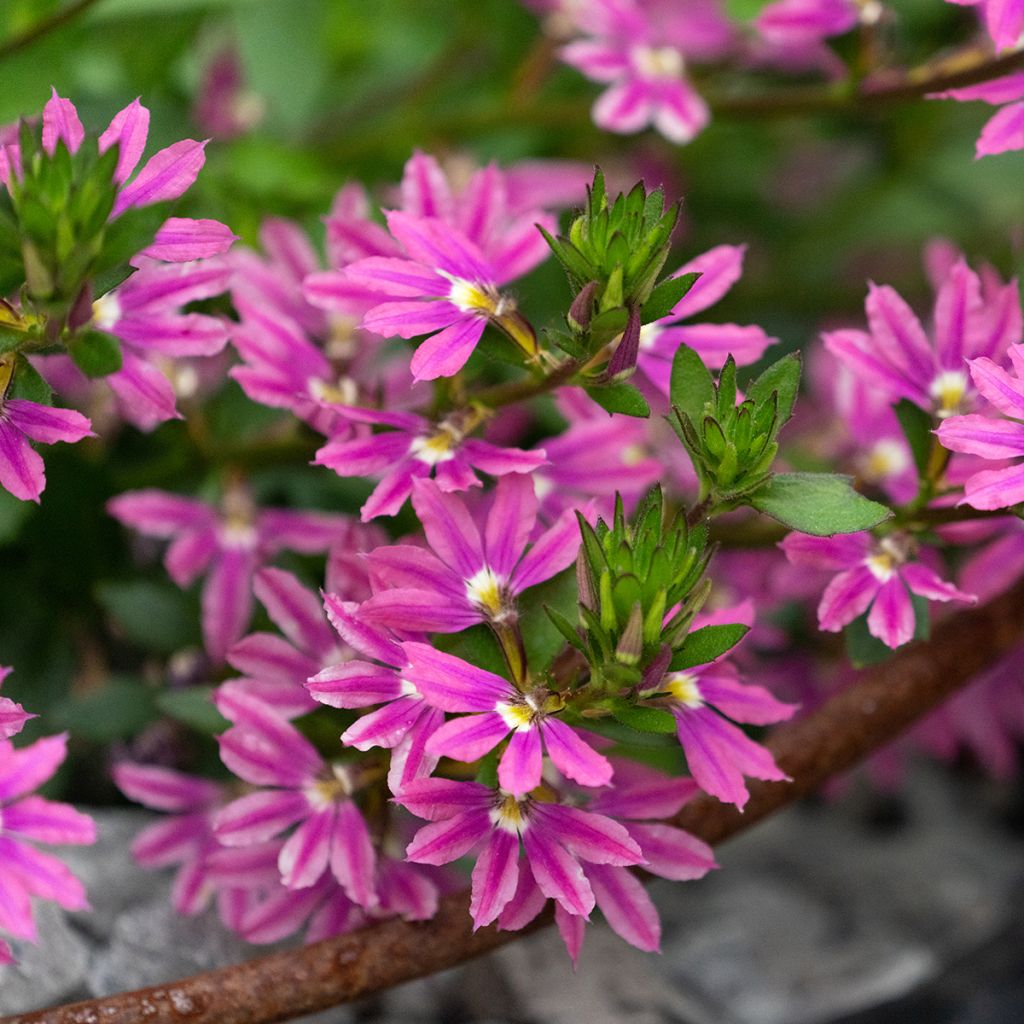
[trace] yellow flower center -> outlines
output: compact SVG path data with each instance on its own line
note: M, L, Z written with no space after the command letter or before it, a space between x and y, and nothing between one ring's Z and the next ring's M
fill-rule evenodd
M116 294L110 292L95 300L93 304L93 325L102 330L109 330L121 317L122 311Z
M522 803L510 794L506 794L499 804L490 813L491 822L497 827L513 834L522 834L527 827L528 821Z
M463 312L481 314L487 316L498 316L506 311L505 300L492 288L482 288L478 283L441 273L451 281L448 299Z
M649 78L676 79L681 78L685 69L685 63L681 53L673 47L653 47L639 46L634 48L631 55L634 67L642 75Z
M667 692L677 701L691 708L697 708L703 705L704 701L698 685L698 677L689 671L675 674L669 678L666 687Z
M968 383L967 373L957 370L947 370L938 374L932 382L929 389L930 395L935 399L937 407L936 412L939 418L946 418L960 412L960 408L966 394Z
M452 430L442 425L438 432L432 435L417 437L410 446L409 452L415 458L429 465L434 465L451 460L455 455L453 449L460 439Z
M862 474L868 481L877 482L899 474L909 466L909 458L905 447L893 439L883 439L875 444L862 462L861 468Z
M352 781L348 773L343 766L335 764L330 767L330 773L312 784L306 789L306 795L311 805L318 809L324 809L338 802L347 797L353 792Z
M492 618L500 616L505 609L505 605L502 594L502 580L488 567L484 567L466 582L467 598Z
M358 397L358 387L350 377L342 376L333 385L318 378L310 378L307 384L310 395L318 400L332 403L349 405L356 404Z

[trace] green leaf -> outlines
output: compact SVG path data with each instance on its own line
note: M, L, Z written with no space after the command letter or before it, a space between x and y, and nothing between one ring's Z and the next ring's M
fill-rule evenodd
M120 628L127 640L145 649L168 655L198 642L197 619L193 600L186 594L170 585L142 580L133 580L126 582L103 581L97 585L96 594L98 601Z
M776 475L758 490L744 498L746 503L795 530L817 536L853 533L872 528L893 515L887 507L864 497L854 490L848 477L830 474L791 473Z
M690 633L681 648L675 653L669 666L671 670L678 671L701 665L708 664L735 646L749 632L749 627L739 623L704 626Z
M161 712L201 733L213 735L223 732L231 724L221 714L213 703L212 696L215 688L204 686L196 686L188 688L161 692L156 699L156 704Z
M780 427L790 419L799 388L801 373L801 361L798 354L791 353L778 360L765 369L746 389L746 397L754 400L757 405L768 402L773 391L778 395L777 422Z
M52 390L39 373L23 355L19 355L10 396L46 405L52 401Z
M933 443L932 429L933 425L931 415L906 398L892 406L909 445L918 474L922 477L926 476Z
M52 709L52 725L73 731L76 736L103 743L136 735L158 717L152 693L141 680L128 677L112 676L101 689L82 697L70 700Z
M72 339L68 344L68 351L76 365L82 372L91 377L103 377L122 369L122 354L118 340L111 335L96 331L89 331Z
M560 614L564 623L570 614L574 616L577 602L577 588L574 568L570 568L531 590L531 601L523 610L520 621L529 666L535 672L543 671L564 648L566 638L558 622L554 620L553 613Z
M669 315L677 304L689 291L700 276L700 273L689 273L666 279L657 285L643 304L641 312L641 322L646 324Z
M611 707L613 717L622 724L638 732L658 734L674 734L676 730L675 718L670 712L657 708L633 705L623 700L615 700Z
M711 374L697 353L685 345L680 345L674 357L671 374L670 399L673 406L677 407L687 414L693 423L700 423L703 418L706 403L713 403L715 398L714 386Z
M587 393L609 413L618 413L639 418L646 418L650 416L650 408L646 400L636 387L627 383L608 386L587 388Z

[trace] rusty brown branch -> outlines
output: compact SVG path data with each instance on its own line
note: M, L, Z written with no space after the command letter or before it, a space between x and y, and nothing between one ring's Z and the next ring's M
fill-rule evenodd
M154 988L0 1020L0 1024L79 1024L86 1020L108 1024L270 1024L353 1000L460 963L514 940L523 933L500 933L489 927L473 933L469 927L468 898L465 893L444 898L438 915L430 922L385 921L364 930L299 949L275 954ZM890 740L1024 638L1024 580L982 608L965 611L947 619L934 639L908 647L887 662L864 673L858 681L806 717L775 731L768 741L780 764L794 779L791 784L755 783L745 814L705 796L689 803L675 821L710 843L719 843L818 787L827 778L846 769Z

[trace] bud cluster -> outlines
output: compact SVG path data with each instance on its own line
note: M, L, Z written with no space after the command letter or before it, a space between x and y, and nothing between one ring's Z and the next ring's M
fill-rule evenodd
M627 521L621 496L617 500L612 526L598 518L595 528L579 517L583 541L577 560L579 630L549 608L548 613L570 643L584 655L590 667L590 683L600 689L639 685L646 670L658 665L663 672L674 652L684 643L690 624L707 596L711 583L703 578L710 555L706 525L690 529L682 510L669 517L659 486L648 492L632 521Z

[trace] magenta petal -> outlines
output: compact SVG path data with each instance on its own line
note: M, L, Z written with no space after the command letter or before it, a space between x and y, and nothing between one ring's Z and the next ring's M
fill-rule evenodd
M223 662L229 649L243 634L252 614L252 577L256 562L254 552L244 547L226 547L221 550L205 583L202 593L202 628L206 649L215 663Z
M742 809L749 796L743 780L744 775L769 780L784 780L788 777L779 769L769 751L749 738L736 726L722 718L710 709L703 707L695 709L675 710L679 738L684 749L691 774L705 792Z
M721 670L702 673L698 684L701 695L706 702L737 722L761 725L770 724L789 719L798 710L798 705L786 703L778 700L763 687L745 684Z
M37 796L30 796L3 808L3 827L5 833L17 834L38 842L50 844L92 844L96 838L96 827L92 819L67 804L59 803Z
M992 510L1007 508L1024 500L1024 463L1003 469L979 472L966 481L964 502L977 509Z
M250 794L232 802L218 812L215 819L214 829L220 842L227 846L237 846L248 845L272 838L310 813L309 801L300 793L286 790L268 790Z
M128 798L153 809L180 812L207 805L216 799L221 788L214 782L155 765L144 765L123 761L114 765L112 775L117 786Z
M535 525L538 505L532 480L528 475L512 474L500 479L495 490L494 500L487 519L485 537L487 564L495 573L504 578L510 575L523 552Z
M401 694L401 681L393 669L381 667L365 661L351 661L327 668L309 678L306 683L306 689L319 703L338 708L356 708L369 706L398 698Z
M72 155L76 153L84 138L84 130L74 105L70 100L59 97L55 89L52 89L51 97L44 106L42 121L42 145L47 154L52 157L56 149L58 140L63 141Z
M563 847L547 835L542 827L528 827L523 835L526 854L537 885L545 896L554 899L571 914L587 918L595 906L594 894L579 862Z
M424 863L437 865L449 863L466 854L492 831L489 815L482 809L458 814L454 817L428 824L418 831L406 851L406 859L415 863Z
M315 883L327 869L335 817L334 808L329 807L315 813L303 821L281 848L278 863L282 884L291 889L307 888Z
M76 442L92 434L90 421L80 413L73 410L52 408L29 401L14 399L9 399L4 404L4 410L13 425L33 441L49 444L60 442Z
M427 708L419 696L407 696L393 701L378 710L362 716L341 735L342 743L364 751L376 746L390 748L396 746L405 736Z
M672 276L676 277L691 273L699 273L700 276L666 319L679 319L693 316L720 301L742 275L746 246L719 245L688 261Z
M937 435L943 446L953 451L977 455L990 460L1019 457L1024 454L1024 425L1017 422L992 418L975 414L969 414L948 419L940 425Z
M880 583L867 566L861 565L841 573L832 580L824 592L818 607L819 628L824 631L837 632L864 612L880 589Z
M400 741L392 748L387 781L390 791L396 795L402 793L412 782L429 776L436 767L439 758L427 752L426 745L428 740L444 721L444 712L427 707L421 703L421 713Z
M162 201L176 199L194 183L205 161L205 143L187 139L175 143L160 151L148 160L131 183L122 188L114 205L113 216L118 216L131 206L143 206Z
M388 627L408 632L429 633L434 632L443 633L458 632L482 621L484 616L465 599L453 600L450 595L442 592L399 587L378 593L363 603L360 609L360 615L368 624Z
M1011 103L997 112L984 126L976 145L976 156L979 157L1024 149L1024 103Z
M106 381L117 397L119 408L123 417L141 430L147 431L168 420L182 418L176 408L176 397L173 386L166 376L153 364L129 351L124 351L122 369L106 377Z
M1024 381L1013 377L1005 370L989 358L982 357L970 361L970 371L972 379L979 392L1003 414L1015 418L1024 418ZM941 423L940 429L958 418Z
M442 493L435 483L427 480L416 480L413 485L413 504L432 548L442 560L454 569L466 580L472 578L484 565L483 548L479 533L463 502L457 498Z
M506 749L502 755L498 767L498 780L502 789L518 797L524 796L540 784L542 769L542 747L539 727L535 726L513 732ZM494 726L495 732L499 722L507 735L508 727L498 714L483 717L498 719ZM467 758L459 758L463 760L472 760Z
M432 270L410 260L382 257L371 257L349 264L344 270L344 275L348 279L390 296L409 298L445 298L450 293L451 284Z
M551 578L561 572L574 562L581 542L581 535L574 509L568 509L559 516L555 523L538 538L521 560L512 577L511 588L517 594L528 588ZM583 512L587 518L592 518L585 507Z
M364 818L356 805L350 801L344 801L338 806L330 859L331 870L348 897L359 906L373 908L378 902L374 881L376 866L376 857L372 840Z
M409 665L403 674L409 680L431 705L446 711L493 711L496 705L514 693L511 683L501 677L472 665L453 655L438 651L426 644L408 641L403 647L409 659Z
M325 618L320 598L306 587L291 573L275 568L263 568L256 573L254 579L254 594L266 609L274 623L297 648L318 656L327 654L334 646L333 634Z
M267 633L253 633L234 644L227 655L228 662L242 673L260 680L301 688L307 679L319 670L319 662L298 651L282 637Z
M581 859L589 862L622 866L634 865L644 862L641 850L624 826L606 816L562 805L550 804L539 804L534 808L532 819L549 835Z
M628 829L632 838L639 844L645 859L644 870L662 877L679 881L691 880L703 877L708 871L717 867L711 846L684 831L662 823L631 824Z
M499 916L498 927L502 930L516 931L524 927L536 918L548 900L537 885L527 862L519 864L518 881L515 892Z
M449 219L454 211L454 201L444 172L434 157L416 149L405 165L400 188L403 211L415 217L425 217Z
M587 876L593 889L598 906L612 930L628 943L639 949L649 952L659 951L661 932L660 920L656 909L639 879L626 868L593 865L587 867Z
M491 750L508 735L509 727L498 713L491 711L486 713L461 716L445 723L428 739L426 748L429 753L441 756L447 756L467 763L475 761ZM536 754L536 779L524 790L514 790L518 793L523 793L537 785L540 773L540 749L538 740ZM504 757L510 756L507 750ZM503 787L506 780L502 779Z
M839 571L849 569L864 561L870 549L870 536L865 533L838 535L831 537L816 537L791 531L779 544L791 563L826 570Z
M410 364L410 368L416 381L427 380L453 376L463 368L481 337L486 322L481 316L474 314L461 314L460 319L425 339L416 350Z
M495 920L514 895L518 884L519 836L499 828L494 830L486 846L478 858L472 874L472 893L470 911L474 924L474 930L489 924Z
M176 263L211 257L225 253L238 238L227 226L217 220L173 217L167 219L157 231L153 241L140 255L153 259Z
M0 803L5 803L31 792L50 779L66 757L67 733L45 737L27 746L16 749L9 743L0 744Z
M870 611L867 622L869 631L872 635L880 639L889 647L896 648L908 642L913 638L915 626L915 614L906 586L897 572L887 580L880 588Z
M487 809L492 804L493 791L484 784L436 778L427 778L413 781L401 791L396 801L416 816L434 821L447 819L470 810Z
M39 501L39 497L45 486L45 476L43 459L31 447L23 433L12 425L6 418L0 417L0 485L20 500Z
M571 727L557 719L549 718L542 723L541 730L548 755L562 774L583 786L599 787L608 785L612 777L612 765L606 758L597 752Z
M645 84L633 79L626 79L610 86L606 91L599 96L592 109L592 116L596 124L604 130L623 134L628 134L639 131L647 125L651 118L652 108L649 92Z
M89 909L83 885L71 872L63 862L56 857L38 850L26 844L15 842L4 836L0 836L0 863L4 864L6 879L13 875L15 883L19 882L31 895L56 902L67 910Z
M114 181L118 184L123 184L135 169L145 147L148 134L150 115L148 109L137 99L117 113L99 139L99 150L102 154L116 142L119 146L118 164L114 176Z
M910 563L900 567L899 574L911 592L931 600L944 601L959 600L974 603L978 598L959 589L952 584L942 580L934 571L921 563Z

